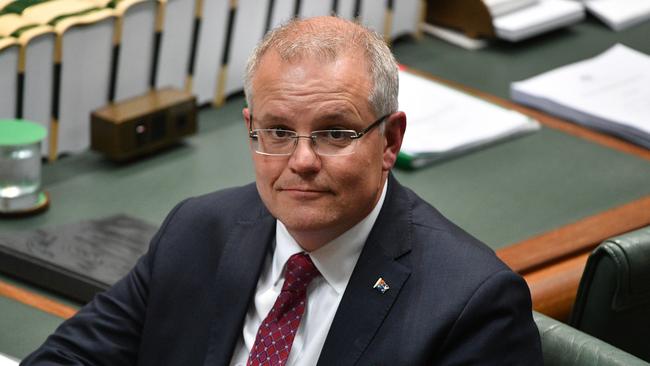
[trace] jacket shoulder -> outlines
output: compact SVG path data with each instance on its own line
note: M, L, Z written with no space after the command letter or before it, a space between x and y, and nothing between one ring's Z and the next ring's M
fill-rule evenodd
M413 234L414 251L433 252L437 256L445 258L446 262L452 264L457 268L471 269L471 272L483 272L482 276L509 269L496 255L490 247L449 220L435 208L422 199L409 189L405 187L405 193L410 203L410 211Z
M179 217L187 217L193 220L212 222L216 219L232 221L246 221L253 220L268 214L260 198L254 183L243 186L230 188L190 198L178 204L172 215Z

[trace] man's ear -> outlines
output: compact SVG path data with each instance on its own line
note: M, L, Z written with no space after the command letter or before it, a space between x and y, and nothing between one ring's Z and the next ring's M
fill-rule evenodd
M395 112L389 116L387 120L384 123L384 137L386 144L383 153L383 163L382 168L386 171L392 169L397 159L398 154L400 150L406 128L406 116L404 112Z
M246 126L247 131L251 129L250 122L251 124L250 117L250 111L248 107L244 107L242 111L242 115Z

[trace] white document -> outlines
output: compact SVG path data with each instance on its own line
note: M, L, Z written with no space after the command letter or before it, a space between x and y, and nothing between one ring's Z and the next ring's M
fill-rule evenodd
M18 366L19 364L18 360L17 360L6 355L2 353L0 353L0 366Z
M423 163L448 156L514 135L539 129L539 123L525 115L502 107L431 80L404 71L400 71L399 109L405 112L407 117L407 127L401 151L414 158L424 158Z
M527 7L534 4L540 0L482 0L493 18L502 15Z
M511 88L511 95L514 100L560 116L573 121L623 137L650 149L650 56L644 54L618 43L605 52L591 59L562 67L523 81L512 83Z
M568 0L541 0L538 2L525 8L499 16L493 19L493 24L498 38L515 42L555 29L567 26L578 22L584 19L585 14L583 5L579 2Z
M584 3L587 9L594 15L614 30L619 31L640 23L650 19L650 0L586 0Z

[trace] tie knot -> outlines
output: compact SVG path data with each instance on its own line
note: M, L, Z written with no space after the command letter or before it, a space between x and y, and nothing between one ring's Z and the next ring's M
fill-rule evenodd
M320 274L318 270L313 263L310 257L305 253L297 253L290 257L287 262L285 274L285 280L282 291L287 291L300 292L305 291L311 281Z

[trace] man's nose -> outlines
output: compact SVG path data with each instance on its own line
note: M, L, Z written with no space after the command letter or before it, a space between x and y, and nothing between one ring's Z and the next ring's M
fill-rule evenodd
M320 157L315 150L315 146L311 137L305 136L298 136L295 149L289 160L289 166L291 170L298 174L308 174L318 172L321 167L321 162Z

